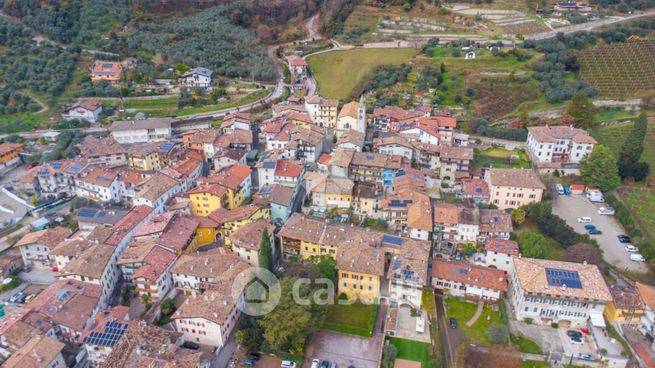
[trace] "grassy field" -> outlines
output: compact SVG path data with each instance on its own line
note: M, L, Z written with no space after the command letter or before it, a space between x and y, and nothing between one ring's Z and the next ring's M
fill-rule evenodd
M643 234L653 242L655 242L655 190L645 188L633 187L625 187L620 191L622 192L621 197L627 205L630 210L633 217L637 222L639 224Z
M501 147L494 147L481 151L476 151L473 165L476 168L489 167L493 166L495 168L529 168L530 165L527 154L522 150L516 149L509 151ZM517 156L518 160L511 162L511 156Z
M473 326L469 327L465 325L475 313L477 306L476 304L456 298L452 296L445 298L446 315L457 319L458 323L458 327L464 331L468 337L478 343L490 343L486 333L488 328L493 325L500 324L506 324L506 318L501 319L500 313L491 309L490 307L485 306L482 314Z
M43 114L38 114L27 112L19 113L7 115L0 115L0 134L16 133L21 131L30 130L26 128L29 128L37 127L43 124L46 120L46 116ZM25 122L25 125L17 125L14 123L18 120Z
M419 51L415 49L353 49L351 50L329 52L308 57L307 61L319 87L321 96L328 98L341 99L348 97L355 87L364 80L364 78L378 66L404 63L410 61Z
M270 93L270 89L262 89L251 93L239 99L233 99L229 101L226 101L216 105L201 106L195 107L185 107L177 111L177 116L183 116L195 114L200 113L211 112L231 108L242 105L251 103L266 97Z
M429 368L429 360L430 344L411 340L389 337L388 341L398 349L397 358L402 359L420 362L422 368Z
M138 99L129 99L124 102L124 108L129 109L139 109L137 110L146 109L177 109L177 98L171 97L173 98L146 99L148 100Z
M600 111L596 114L595 118L597 122L620 121L629 120L634 119L638 117L638 113L630 111L619 110L617 111Z
M522 368L546 368L550 367L550 365L542 361L523 361L521 367Z
M655 90L655 64L653 60L655 56L655 41L642 41L611 44L594 48L589 48L578 53L578 59L581 65L581 75L582 79L597 87L601 96L620 97L642 96Z
M523 336L516 335L512 335L511 338L512 344L516 346L519 350L524 353L537 354L542 354L543 352L539 345L533 341Z
M322 329L330 330L342 333L367 337L372 335L372 331L374 327L378 306L377 304L368 305L358 303L354 304L348 305L333 304L328 306L325 320L321 325Z
M629 133L634 123L632 121L609 126L601 126L595 129L592 134L599 142L609 147L617 157L623 144ZM651 168L651 177L655 168L655 122L650 118L644 142L644 150L642 154L641 159L648 163Z

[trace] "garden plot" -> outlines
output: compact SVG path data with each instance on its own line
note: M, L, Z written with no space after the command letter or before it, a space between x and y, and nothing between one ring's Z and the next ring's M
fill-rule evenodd
M410 34L432 32L440 32L446 29L445 25L440 21L432 19L415 17L404 17L398 16L396 17L384 17L379 21L377 31L379 33L389 33Z
M523 13L519 11L513 10L484 9L478 8L473 8L466 6L453 6L452 11L459 14L468 16L481 17L505 29L508 34L531 34L551 30L546 25L533 19L528 17Z

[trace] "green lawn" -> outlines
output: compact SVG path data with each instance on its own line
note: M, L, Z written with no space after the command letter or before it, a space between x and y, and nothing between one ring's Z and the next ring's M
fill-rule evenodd
M595 117L596 121L600 122L613 121L620 121L625 120L634 119L638 117L638 113L630 111L621 110L617 111L612 111L609 110L605 111L601 111L597 113Z
M485 306L482 314L473 326L469 327L466 324L474 314L477 307L476 304L455 297L447 296L444 301L448 318L456 318L458 323L458 329L462 329L468 337L478 343L490 343L486 334L488 328L493 325L507 323L506 318L501 318L500 313L487 306Z
M639 224L643 234L652 241L655 241L655 219L655 193L652 189L640 188L636 188L625 187L620 196L627 204L634 218Z
M29 130L34 127L38 127L46 121L46 116L43 114L39 114L27 112L22 112L24 113L19 113L7 115L0 115L0 134L15 133ZM19 125L14 123L19 120L25 123Z
M333 304L328 306L325 320L321 323L321 328L347 334L362 336L371 336L375 323L377 313L378 305L374 304L369 305L358 303L349 305Z
M307 61L319 87L321 96L328 98L341 99L348 97L355 87L363 81L365 77L377 67L383 65L401 64L410 61L419 51L415 49L352 49L348 50L329 52L308 57Z
M487 167L502 168L529 168L530 165L527 154L522 150L516 149L509 151L501 147L492 147L482 151L476 151L473 165L477 168ZM518 157L518 160L511 162L511 157L513 156Z
M546 368L550 367L550 365L542 361L523 361L521 367L522 368Z
M165 98L143 100L129 99L124 102L124 108L129 109L177 109L177 98L173 97L167 97Z
M609 147L617 157L623 144L635 122L625 122L609 126L602 126L598 127L592 131L593 137L601 143ZM642 154L641 159L648 163L651 168L655 168L655 121L649 119L647 130L644 142L644 150ZM652 174L655 170L651 170Z
M254 102L265 97L270 93L270 89L261 89L247 95L242 98L223 102L215 105L200 106L194 107L185 107L177 111L177 116L183 116L201 113L217 111L234 107Z
M524 353L537 354L542 354L543 352L539 345L533 341L523 336L517 335L512 335L511 338L512 344L516 346L520 351Z
M429 368L429 360L430 344L416 341L398 338L391 337L387 340L398 349L397 358L420 362L422 368Z

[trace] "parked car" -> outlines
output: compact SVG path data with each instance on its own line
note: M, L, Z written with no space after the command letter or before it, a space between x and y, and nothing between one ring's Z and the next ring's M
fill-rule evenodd
M247 359L241 359L239 362L239 364L240 366L253 367L255 363L253 360Z
M634 253L630 255L630 260L638 262L645 262L645 258L640 254L638 253Z
M615 211L613 208L609 207L600 207L599 211L598 209L598 214L601 215L615 215Z
M296 363L293 361L287 360L283 360L281 363L281 368L294 368L296 367Z
M584 226L585 230L594 230L596 229L595 225L591 224L588 224Z
M330 366L330 368L338 368L337 365L337 363L336 362L332 362Z
M564 186L564 194L567 195L571 195L572 192L571 191L570 186Z
M594 360L592 355L585 353L579 353L579 358L583 360L591 361Z
M630 244L626 244L624 248L626 252L635 253L639 251L639 249L638 248Z
M457 261L461 261L462 259L462 253L458 250L455 254L455 260Z
M571 338L577 338L581 339L582 337L582 333L578 331L573 330L569 330L565 333Z
M618 235L619 242L624 243L631 243L631 238L629 236L623 235Z
M35 298L36 296L35 294L32 294L28 295L25 299L26 304L28 302L29 302Z
M588 231L589 235L601 235L602 233L602 231L597 229L593 229Z
M451 328L456 329L457 327L457 320L454 318L449 318L449 323Z
M578 217L577 220L578 223L590 223L592 221L590 217Z
M579 345L583 345L584 343L584 342L580 336L580 338L576 337L571 337L570 340L572 344Z
M564 195L565 194L564 189L564 187L560 184L556 184L555 187L556 192L560 195Z
M605 202L603 195L600 191L589 191L586 193L586 197L592 202Z
M312 361L311 368L319 368L320 362L318 359L314 358Z
M198 350L200 346L199 345L199 344L189 341L185 341L182 345L183 348L185 348L193 350Z
M321 363L320 368L329 368L330 364L330 362L326 360L323 360Z
M16 303L21 303L25 302L26 297L24 293L21 291L18 292L10 297L9 302Z

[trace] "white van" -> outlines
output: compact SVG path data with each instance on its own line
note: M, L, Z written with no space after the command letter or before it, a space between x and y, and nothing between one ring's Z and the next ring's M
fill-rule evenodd
M586 193L586 197L592 202L605 202L602 192L595 190L593 191L589 191Z
M613 208L609 207L600 207L598 211L598 214L601 215L615 215L615 211Z
M295 368L296 364L294 361L284 360L281 363L281 368Z
M591 221L592 221L590 217L578 217L577 220L578 223L591 223Z
M633 245L629 244L626 244L624 247L625 251L632 253L637 253L639 251L638 248Z
M630 260L638 262L645 262L645 258L640 254L639 253L635 253L630 255Z

